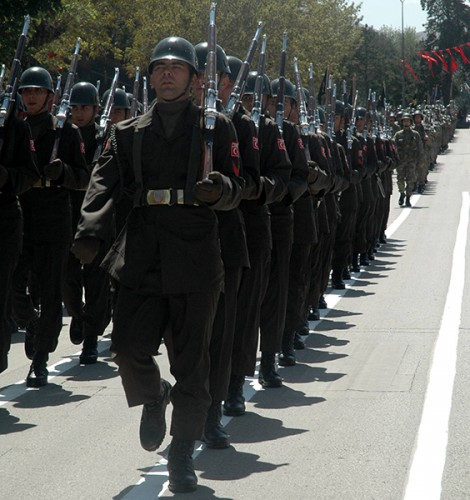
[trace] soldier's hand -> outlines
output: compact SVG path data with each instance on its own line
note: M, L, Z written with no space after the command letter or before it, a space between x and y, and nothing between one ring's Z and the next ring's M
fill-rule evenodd
M8 172L6 168L2 165L0 165L0 189L4 187L8 179Z
M71 248L71 251L82 264L88 264L92 262L95 258L99 251L101 243L99 239L92 237L86 237L79 239L75 240Z
M194 188L194 192L195 196L199 201L210 204L216 203L220 199L222 195L223 189L223 177L221 173L216 171L214 171L209 174L208 178L197 182Z
M309 160L308 165L308 183L310 184L314 183L317 179L319 174L318 169L318 165L314 162Z
M52 180L58 180L62 174L63 172L63 164L62 160L58 159L56 159L44 167L44 172L46 177Z

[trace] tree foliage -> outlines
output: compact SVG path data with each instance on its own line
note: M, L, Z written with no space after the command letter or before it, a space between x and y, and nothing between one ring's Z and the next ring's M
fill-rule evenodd
M426 50L430 51L435 50L451 48L470 41L470 7L462 0L421 0L421 7L427 11L426 38ZM453 82L459 82L464 80L468 75L468 70L461 65L456 74L448 73L444 71L438 71L435 77L429 78L429 85L439 85L442 89L445 103L452 97L455 89Z

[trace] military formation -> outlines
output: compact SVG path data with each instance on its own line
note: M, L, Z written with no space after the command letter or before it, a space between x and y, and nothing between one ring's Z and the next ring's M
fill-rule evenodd
M375 259L377 248L385 242L395 171L400 205L411 207L410 196L425 191L428 174L454 134L456 110L433 103L410 109L376 108L373 98L365 100L363 108L352 91L336 100L336 87L330 76L323 103L314 95L311 77L308 88L302 86L296 58L292 81L286 78L286 37L283 42L279 75L271 80L264 72L266 44L259 25L247 54L227 55L210 29L208 39L195 45L176 35L157 42L150 56L147 79L157 98L148 104L146 82L140 103L138 70L132 94L117 86L118 74L101 98L96 85L86 81L75 82L77 47L61 98L49 72L38 65L20 72L13 66L2 98L0 138L0 372L6 370L12 332L24 330L24 350L32 365L26 375L27 387L42 387L48 383L48 358L58 345L64 306L71 319L69 331L71 343L82 346L80 364L97 363L99 338L112 321L111 348L129 406L143 406L139 440L144 449L155 452L162 444L166 431L165 411L170 401L173 408L170 427L171 441L168 456L169 488L172 492L191 492L198 486L191 455L198 439L214 450L230 446L229 437L221 424L222 413L237 417L245 414L244 381L255 374L260 350L259 383L265 388L281 388L283 381L276 367L296 365L296 350L304 349L310 321L319 319L328 288L345 289L345 282ZM164 343L174 384L162 379L155 357ZM259 60L253 63L256 46L260 45Z

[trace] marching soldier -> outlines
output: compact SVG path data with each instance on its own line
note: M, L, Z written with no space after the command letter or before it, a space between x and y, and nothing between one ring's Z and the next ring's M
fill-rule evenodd
M230 378L232 350L237 314L237 299L243 270L249 267L249 262L245 224L241 210L237 207L231 210L216 211L219 224L219 234L221 246L221 253L225 271L224 288L220 296L214 323L210 344L210 393L212 402L208 412L203 439L208 448L225 448L229 446L228 436L221 424L222 403L227 397ZM260 189L259 166L259 152L255 128L253 122L240 106L232 118L239 142L239 149L242 165L241 175L245 181L243 199L256 199ZM234 56L230 56L231 66L223 48L217 45L216 51L217 59L216 67L219 79L218 92L222 107L226 106L233 89L233 85L241 65ZM195 46L199 67L198 89L203 90L205 65L208 51L208 42L203 42ZM203 92L199 92L202 103Z
M34 148L33 157L41 177L30 190L20 196L24 219L24 248L13 280L23 303L16 303L14 294L14 315L24 317L29 315L30 327L25 338L25 350L28 357L32 358L32 363L25 383L30 387L46 386L48 376L47 363L49 354L56 349L62 325L62 295L68 253L72 237L72 217L70 205L70 190L85 188L88 182L89 174L84 155L84 146L78 128L66 122L62 130L56 128L58 120L49 112L54 93L51 75L42 67L31 67L21 74L18 90L21 94L27 113L26 122L30 127ZM35 284L40 302L40 313L36 311L31 303L23 300L29 275ZM53 158L52 153L55 141L59 141L57 158Z
M69 331L72 343L79 345L83 342L83 349L79 359L81 364L91 364L96 363L98 355L97 348L97 336L102 335L110 320L110 304L109 281L107 273L100 269L99 265L105 254L108 245L103 245L102 251L92 263L82 266L79 260L70 251L68 259L67 274L64 290L64 304L72 318ZM86 161L91 172L93 159L97 145L96 136L98 128L95 119L99 111L99 99L98 92L95 86L88 82L79 82L72 88L70 100L72 123L79 128L83 138L85 146ZM75 234L86 189L70 191L72 211L72 229ZM85 304L81 300L85 291Z
M402 206L405 200L406 195L406 206L411 208L411 203L410 199L413 191L417 176L417 168L423 163L423 150L422 141L419 133L411 128L412 121L410 114L403 114L401 121L403 129L395 134L394 139L397 147L400 160L397 166L397 184L400 192L399 205Z
M140 433L141 444L145 450L154 451L161 445L166 431L165 410L170 398L174 406L170 432L173 437L168 454L169 488L172 492L191 492L198 486L192 459L195 440L201 439L211 401L208 386L210 365L209 342L223 279L223 272L215 210L231 210L239 203L243 184L238 177L240 166L237 138L232 124L221 115L217 116L213 149L213 170L206 179L201 178L203 132L201 110L191 102L190 91L198 70L195 48L182 37L169 37L160 41L153 50L149 66L150 81L157 94L157 103L145 114L113 126L108 144L94 170L84 202L73 251L84 263L92 260L108 237L115 201L124 190L131 191L134 204L122 232L113 245L102 265L120 284L115 313L111 349L118 367L129 406L143 405ZM164 335L172 372L176 382L174 387L162 379L154 357Z
M32 160L30 148L31 146L28 128L24 122L20 120L12 113L2 129L2 144L0 152L0 209L2 214L0 218L0 239L2 243L0 247L0 373L7 369L8 363L8 356L11 340L11 325L9 321L11 313L11 292L13 273L21 251L23 236L23 218L18 196L28 190L39 177L37 170Z

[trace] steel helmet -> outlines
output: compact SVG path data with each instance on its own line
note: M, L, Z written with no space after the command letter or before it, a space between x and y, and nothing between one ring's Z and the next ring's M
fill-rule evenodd
M117 88L114 95L113 104L113 109L130 109L130 104L128 96L126 92L121 88ZM109 89L103 94L102 101L102 106L104 107L107 101L109 94L110 90Z
M173 60L177 60L185 62L196 72L198 71L198 65L196 51L193 45L187 40L181 37L171 36L173 37L168 37L160 41L154 48L151 55L148 70L149 74L152 74L153 65L155 62L166 59Z
M70 105L84 105L82 106L88 105L99 106L99 101L98 90L92 83L88 82L77 82L72 88L70 98Z
M292 99L296 102L297 102L297 97L294 84L290 81L286 79L285 80L285 86L284 93L285 97L288 97ZM279 79L272 80L271 83L272 95L276 97L277 95L279 84Z
M248 73L245 89L245 94L253 94L255 87L258 74L255 70ZM268 96L272 95L271 85L268 76L264 73L263 78L262 94Z
M53 93L54 91L52 78L49 72L44 68L35 66L27 69L21 75L18 87L18 91L21 93L24 88L44 88Z
M225 52L221 46L217 44L216 47L216 68L218 73L231 74L231 69ZM205 66L208 52L208 42L201 42L195 46L196 53L197 57L198 67L198 72L202 74L205 70Z

